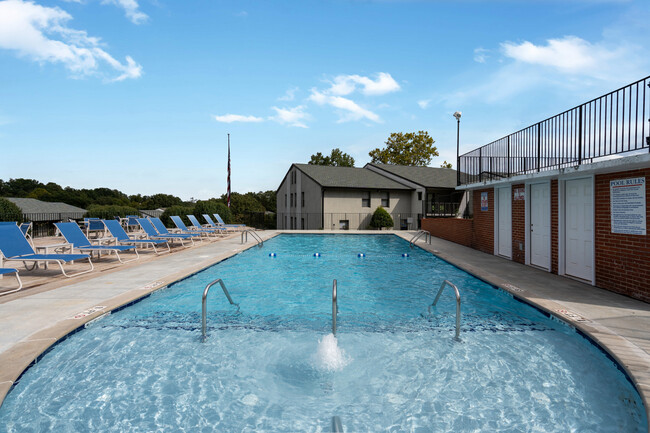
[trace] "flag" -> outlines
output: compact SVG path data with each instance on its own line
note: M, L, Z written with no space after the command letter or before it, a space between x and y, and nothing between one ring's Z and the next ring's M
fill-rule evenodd
M230 136L228 133L228 157L227 178L227 207L230 208L231 204L231 181L230 179L231 175L231 171L230 150Z

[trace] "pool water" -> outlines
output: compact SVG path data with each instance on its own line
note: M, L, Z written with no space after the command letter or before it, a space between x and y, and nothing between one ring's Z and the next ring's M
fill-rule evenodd
M265 243L264 248L253 248L156 293L145 300L98 321L59 344L21 378L0 409L0 432L65 432L328 432L334 415L340 418L345 432L646 432L647 421L640 396L611 360L572 329L420 249L410 250L407 242L393 235L281 235ZM461 342L454 341L455 299L448 287L430 316L426 311L445 278L458 286L462 299ZM229 304L218 285L212 287L208 299L208 340L201 344L201 295L207 283L221 277L240 310ZM331 335L332 279L338 279L337 337Z

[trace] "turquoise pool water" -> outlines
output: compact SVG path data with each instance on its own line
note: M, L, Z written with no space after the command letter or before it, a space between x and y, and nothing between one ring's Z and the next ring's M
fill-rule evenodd
M395 236L325 235L283 235L153 294L148 298L96 322L54 347L41 361L26 372L0 408L0 432L61 432L328 432L333 415L340 417L345 432L645 432L647 423L640 398L626 378L603 353L566 326L418 248L410 250L407 242ZM454 342L455 300L451 291L446 291L430 317L426 312L444 278L458 285L462 298L461 342ZM218 285L211 289L208 304L208 341L201 344L201 296L206 283L222 277L240 310L228 304ZM330 337L332 279L338 279L338 338Z

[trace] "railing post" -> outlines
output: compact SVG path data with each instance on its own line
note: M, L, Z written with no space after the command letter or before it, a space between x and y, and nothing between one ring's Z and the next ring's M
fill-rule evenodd
M483 181L482 180L482 148L479 148L479 182Z
M580 107L579 105L579 109L578 132L578 165L581 165L582 159L582 145L583 135L582 131L583 117L583 105L581 105Z
M510 175L510 135L508 135L507 138L507 176L509 179Z
M541 151L541 122L537 124L537 169L538 173L540 171Z

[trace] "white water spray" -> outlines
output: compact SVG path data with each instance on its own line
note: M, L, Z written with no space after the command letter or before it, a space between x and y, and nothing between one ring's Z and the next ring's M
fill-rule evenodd
M316 363L319 368L329 371L341 371L350 361L350 360L342 349L338 347L338 341L334 334L328 334L319 341L316 357Z

